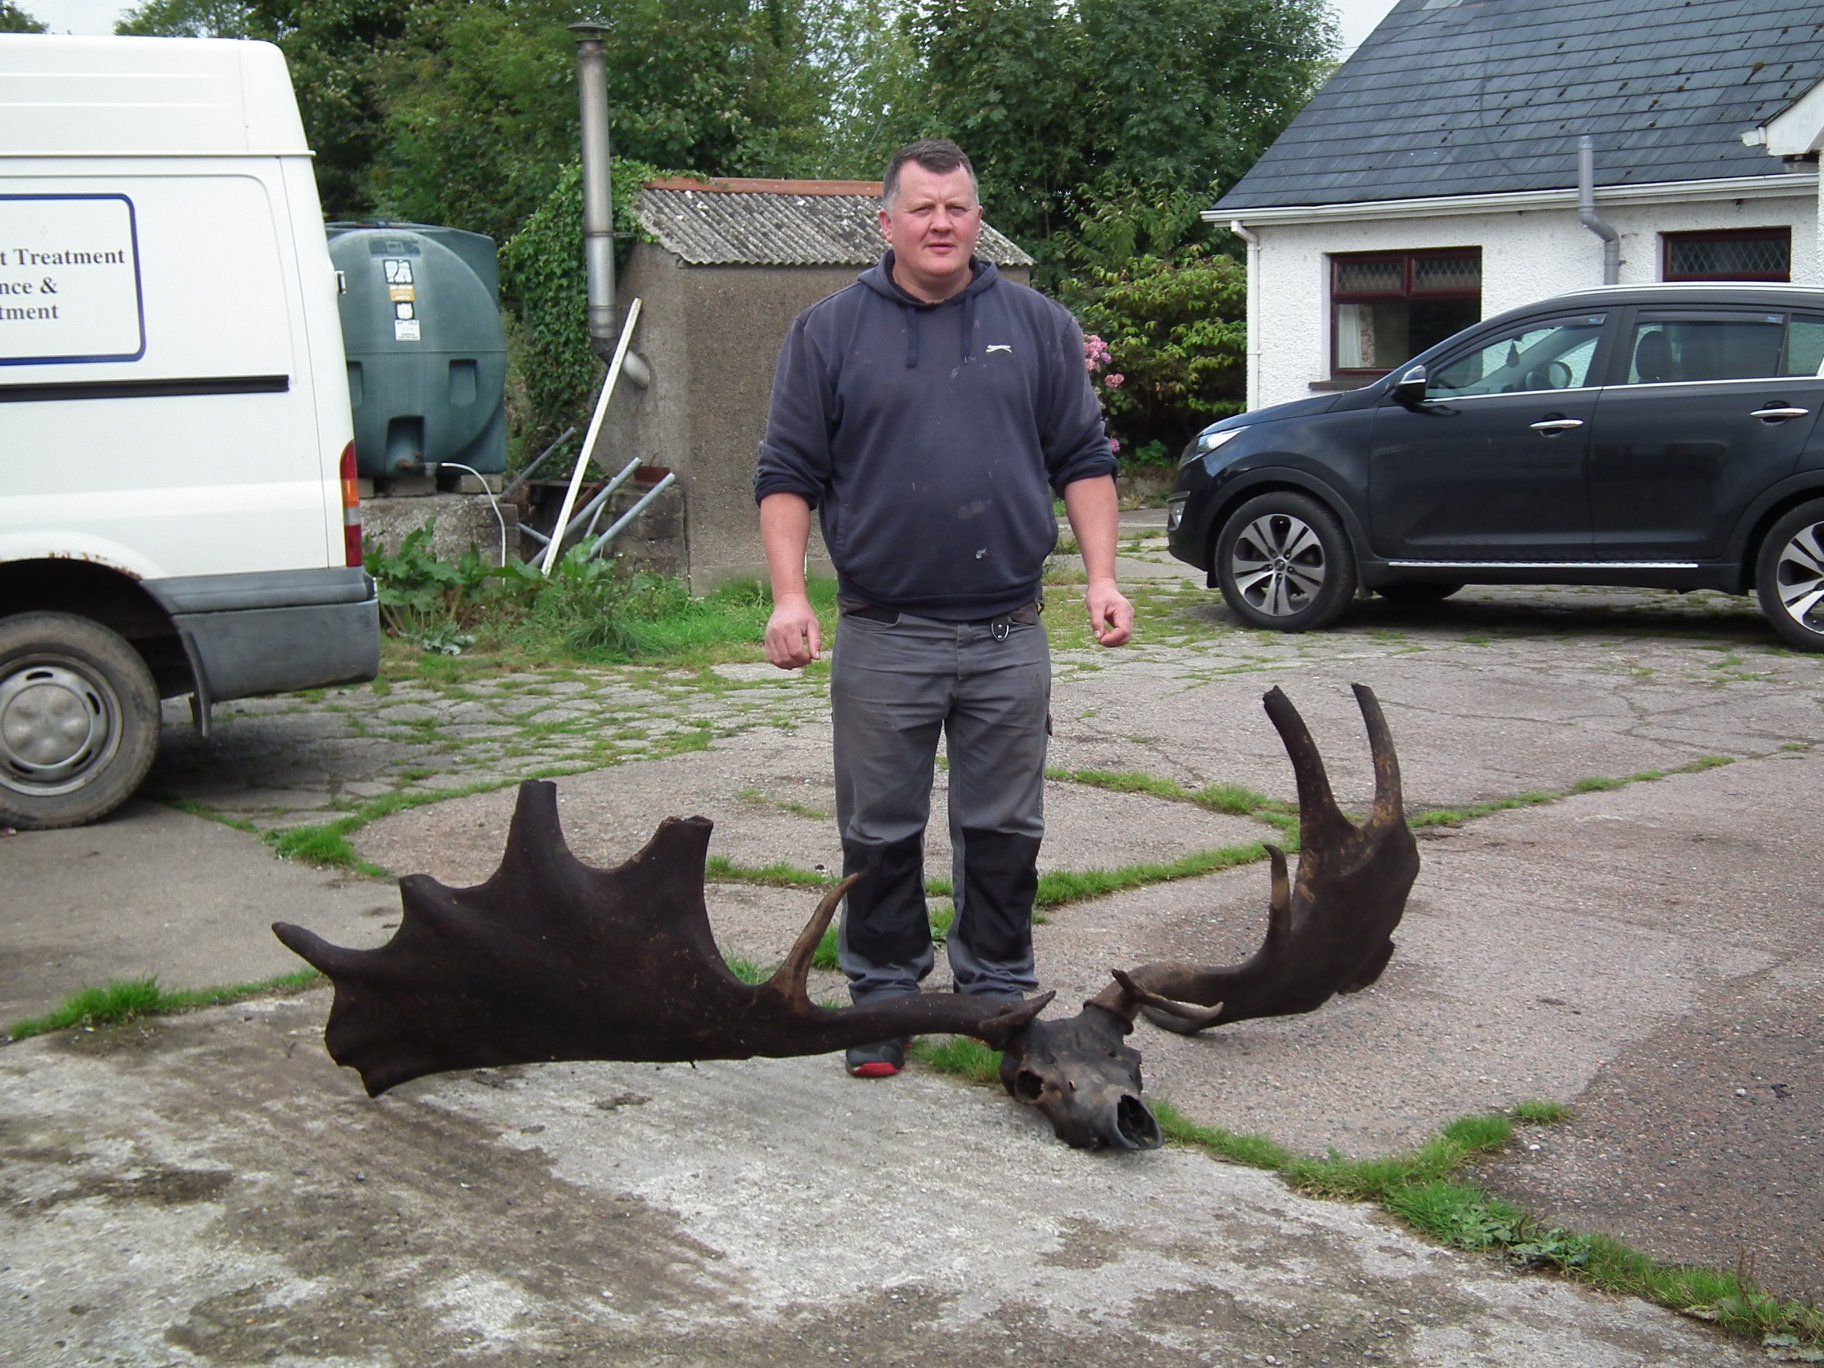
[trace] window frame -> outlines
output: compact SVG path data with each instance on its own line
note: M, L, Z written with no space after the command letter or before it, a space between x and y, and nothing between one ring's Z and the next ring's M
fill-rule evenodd
M1790 226L1767 226L1755 228L1736 228L1684 231L1661 231L1660 236L1660 279L1667 284L1722 281L1776 283L1791 283L1792 233ZM1784 273L1728 274L1704 273L1673 274L1672 255L1674 246L1681 243L1694 244L1707 242L1780 242L1785 246L1787 265Z
M1337 346L1341 330L1338 324L1338 305L1411 301L1467 300L1473 302L1479 316L1482 297L1482 246L1469 246L1326 253L1328 300L1328 359L1330 379L1360 383L1388 373L1387 368L1346 368L1339 365ZM1419 288L1416 284L1417 260L1448 259L1473 261L1478 282L1474 288ZM1401 282L1398 290L1344 290L1339 288L1340 270L1346 264L1382 262L1397 261L1401 264Z

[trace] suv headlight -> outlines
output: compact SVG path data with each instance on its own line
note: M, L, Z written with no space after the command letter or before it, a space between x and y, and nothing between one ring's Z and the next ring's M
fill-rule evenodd
M1245 431L1246 427L1236 427L1217 431L1207 431L1199 434L1185 451L1179 463L1180 468L1216 450Z

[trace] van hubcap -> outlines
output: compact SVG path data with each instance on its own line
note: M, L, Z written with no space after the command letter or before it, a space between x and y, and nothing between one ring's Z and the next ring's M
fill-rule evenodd
M0 681L0 783L21 792L56 793L74 786L85 772L110 757L118 742L119 703L105 682L63 664L27 662Z

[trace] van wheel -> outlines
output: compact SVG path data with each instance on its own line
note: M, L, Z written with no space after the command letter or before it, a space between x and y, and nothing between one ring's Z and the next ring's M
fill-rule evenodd
M1222 595L1229 608L1251 625L1290 632L1318 629L1335 620L1349 605L1357 579L1352 550L1342 526L1326 507L1307 496L1286 491L1261 495L1242 504L1223 526L1216 543L1215 570Z
M0 823L24 829L49 829L87 824L109 813L132 795L148 772L157 750L159 724L157 688L143 659L119 634L86 618L64 613L33 612L0 619Z
M1805 651L1824 651L1824 498L1798 505L1772 526L1757 557L1756 584L1759 606L1775 630L1790 644Z

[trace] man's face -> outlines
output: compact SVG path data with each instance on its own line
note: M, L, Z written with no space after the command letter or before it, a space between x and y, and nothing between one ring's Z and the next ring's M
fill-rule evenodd
M982 215L967 169L962 167L936 174L912 161L901 167L897 192L889 208L879 211L880 228L895 257L894 278L904 290L930 303L959 293L970 282L970 262L980 234Z

